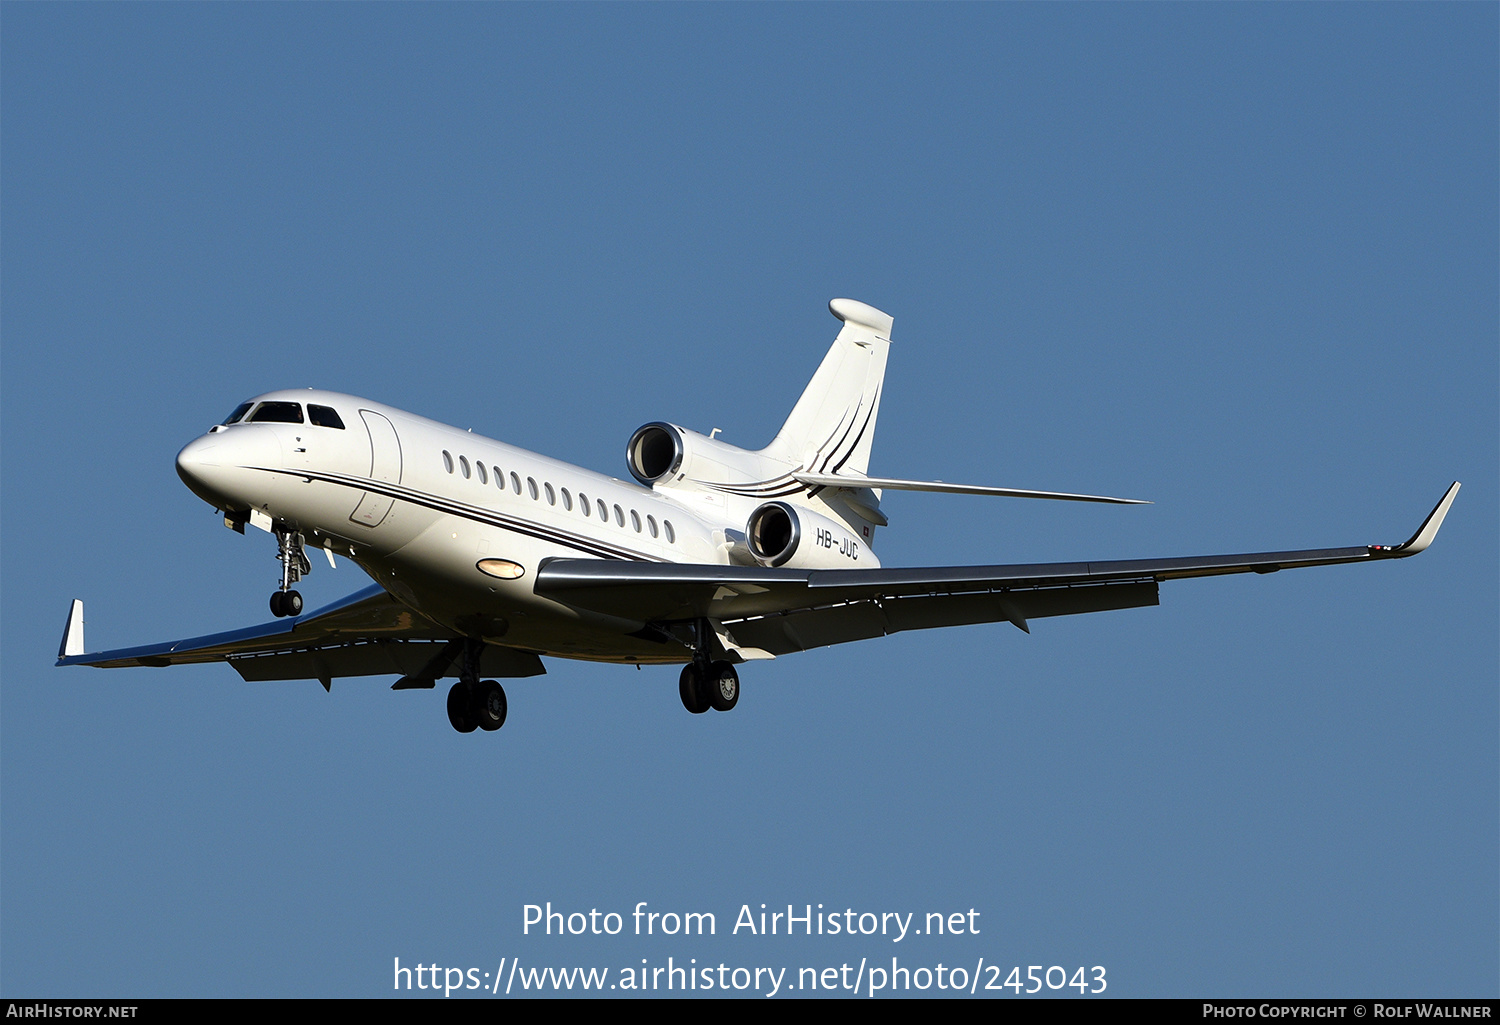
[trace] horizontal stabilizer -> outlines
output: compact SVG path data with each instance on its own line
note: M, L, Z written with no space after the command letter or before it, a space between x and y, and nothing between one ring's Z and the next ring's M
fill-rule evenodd
M890 478L816 474L796 472L791 475L798 481L811 486L834 487L855 489L866 488L995 496L1092 502L1116 504L1153 504L1148 501L1113 497L945 483L940 481L920 481Z

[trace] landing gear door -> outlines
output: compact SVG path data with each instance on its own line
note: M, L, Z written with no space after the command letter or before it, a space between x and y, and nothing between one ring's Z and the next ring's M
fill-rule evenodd
M398 437L392 423L381 414L367 410L359 410L371 441L371 463L369 478L373 481L399 485L402 475L402 456ZM395 499L373 492L365 492L349 519L369 527L379 526L391 510Z

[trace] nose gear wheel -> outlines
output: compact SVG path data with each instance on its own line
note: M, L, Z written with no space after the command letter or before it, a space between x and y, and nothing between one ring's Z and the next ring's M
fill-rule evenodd
M270 598L270 610L277 618L300 615L303 609L302 596L292 587L310 572L311 564L304 551L304 539L301 533L285 529L276 529L275 534L278 541L277 559L282 563L281 586Z

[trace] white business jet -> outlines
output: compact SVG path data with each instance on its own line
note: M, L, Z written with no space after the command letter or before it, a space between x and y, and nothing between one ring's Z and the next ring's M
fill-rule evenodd
M439 678L458 677L446 699L449 721L459 732L499 729L507 715L506 694L495 678L541 675L545 656L634 664L683 664L678 693L689 712L730 711L739 698L737 663L912 629L1005 621L1029 633L1029 619L1155 605L1161 580L1403 558L1428 548L1460 487L1455 481L1412 538L1398 545L1109 562L882 569L873 549L885 489L1131 504L1132 499L873 477L868 472L893 318L864 303L836 298L829 307L844 327L780 431L766 448L752 452L665 422L648 423L631 436L625 453L634 482L618 480L354 396L313 390L272 392L247 401L176 457L180 478L237 532L256 526L277 538L282 583L269 601L274 620L255 627L167 643L85 654L82 601L72 602L57 664L119 667L226 661L247 681L313 679L400 674L392 689L434 688ZM352 559L376 584L306 615L296 584L311 568L308 546Z

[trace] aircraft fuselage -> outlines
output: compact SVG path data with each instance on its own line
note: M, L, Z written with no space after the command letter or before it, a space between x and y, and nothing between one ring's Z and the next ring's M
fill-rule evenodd
M627 636L639 624L574 609L534 594L535 569L550 558L593 558L725 565L724 524L744 521L757 503L739 496L685 492L683 500L358 397L309 389L272 392L255 398L241 418L189 443L177 456L178 473L192 491L236 522L302 533L307 544L350 558L395 597L423 616L460 634L546 654L623 662L682 662L690 652ZM297 422L254 420L264 407ZM335 413L314 424L313 407Z

